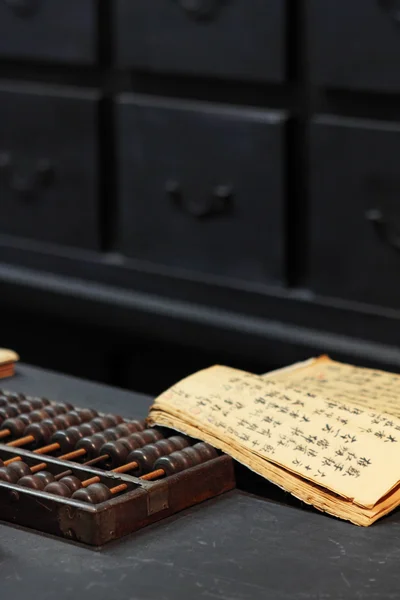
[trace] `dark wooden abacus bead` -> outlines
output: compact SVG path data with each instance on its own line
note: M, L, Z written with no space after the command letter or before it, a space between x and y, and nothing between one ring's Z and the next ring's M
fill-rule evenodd
M18 485L29 488L42 491L46 488L45 487L55 480L54 475L47 471L42 471L36 474L27 475L23 477L18 481Z
M105 485L101 483L96 483L91 485L86 488L83 488L77 491L72 495L72 499L93 504L98 504L108 500L112 497L112 493L109 488Z
M21 412L19 409L18 405L16 405L10 404L10 405L2 407L0 407L0 424L2 424L5 420L9 418L13 418L21 414Z
M134 421L125 422L120 424L115 427L116 432L122 437L126 437L134 433L138 432L142 432L146 427L145 421L133 420Z
M50 403L49 402L39 398L26 398L18 404L19 408L20 408L21 412L31 412L34 410L41 409L48 405Z
M190 445L190 440L183 436L173 436L166 439L161 439L154 443L146 445L131 452L128 456L126 462L131 463L136 462L138 465L135 470L135 475L139 476L153 469L156 462L159 458L185 448Z
M25 437L31 436L32 440L29 442L33 448L37 448L44 445L48 444L50 440L52 435L57 431L57 427L51 419L47 419L37 423L33 423L27 427L24 433Z
M113 429L109 429L97 433L89 437L83 438L80 440L76 446L76 450L85 450L87 458L90 459L94 458L98 456L103 445L107 442L116 439L117 435Z
M80 433L82 434L81 437L87 437L93 435L98 432L102 431L102 430L97 423L96 425L93 421L86 422L76 427L78 428Z
M43 491L47 493L52 494L59 496L66 497L71 497L71 492L70 490L67 486L60 482L54 481L46 486Z
M123 421L122 417L116 416L111 414L107 414L102 416L97 416L96 418L92 419L92 422L96 425L97 425L103 430L113 427L117 426L119 424Z
M27 463L26 463L22 461L17 461L19 462L14 462L8 465L6 468L17 477L17 481L23 477L24 476L29 475L31 474L31 470Z
M218 456L217 452L213 447L208 444L203 442L199 442L193 446L190 446L166 456L157 459L153 466L153 470L163 470L167 476L175 474L197 465L208 461Z
M25 394L8 391L2 391L2 392L1 396L7 399L7 403L17 403L17 404L24 400L26 398Z
M78 490L82 488L82 483L77 477L73 476L66 476L56 482L52 482L44 488L45 492L65 497L70 497Z
M22 437L27 427L34 422L39 422L46 418L47 418L47 414L43 411L35 411L31 413L26 413L22 414L17 417L7 419L3 422L1 426L1 430L8 430L11 437L17 438Z
M92 420L97 417L98 417L98 412L93 409L89 408L83 408L79 409L75 409L80 419L80 422L87 422Z
M163 434L159 430L151 428L143 431L134 433L126 437L106 443L99 449L99 455L106 455L109 457L108 462L112 469L113 468L126 463L129 453L136 449L159 440L163 438Z
M53 419L53 420L56 425L58 429L66 429L70 427L80 425L82 422L81 418L77 412L71 410L71 412L64 414L59 415Z
M82 483L80 479L75 476L71 475L62 478L58 481L69 488L71 492L71 495L76 491L82 488Z
M12 473L14 472L8 470L8 467L1 467L0 470L0 481L3 481L9 483L17 483L17 482L19 478L16 473Z
M3 407L8 406L12 404L18 404L21 400L18 399L18 400L14 402L7 397L6 395L2 394L0 396L0 407Z
M76 426L68 427L67 429L58 431L51 437L50 444L58 444L60 452L63 454L70 452L75 448L80 439L93 435L98 432L98 429L90 422Z

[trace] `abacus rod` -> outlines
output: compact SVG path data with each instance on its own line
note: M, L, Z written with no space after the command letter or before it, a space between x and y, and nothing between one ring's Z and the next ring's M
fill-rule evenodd
M35 450L33 451L37 454L46 454L57 450L60 448L60 444L56 443L54 443Z
M165 475L165 471L162 469L158 469L144 475L140 477L140 479L147 480L152 480Z
M36 441L35 440L34 436L30 435L23 437L13 441L7 443L7 446L14 447L20 447L32 442Z
M136 461L132 461L134 462L127 463L109 471L107 472L116 473L124 473L134 469L138 467L138 463ZM99 476L95 476L86 480L82 481L82 487L86 487L94 483L98 483L101 482L101 478Z

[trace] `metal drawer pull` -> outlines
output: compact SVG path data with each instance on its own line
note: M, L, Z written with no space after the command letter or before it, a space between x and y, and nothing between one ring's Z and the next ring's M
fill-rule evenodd
M24 17L30 17L34 15L38 12L39 6L39 0L3 0L3 3L13 11L17 16Z
M190 18L197 20L210 20L215 17L219 9L226 0L175 0Z
M191 216L198 218L202 218L218 214L226 214L232 208L233 191L232 187L228 185L218 185L214 187L211 194L207 197L202 197L201 201L189 199L184 196L181 186L176 180L169 180L165 186L165 190L171 201L184 212Z
M377 235L383 242L397 251L400 252L400 234L390 229L390 225L386 222L382 213L379 209L370 209L365 214L366 219L372 224Z
M391 17L392 17L396 24L400 25L400 0L377 0L378 5L380 9L386 12Z
M0 181L6 183L11 191L25 199L29 199L42 189L51 185L54 179L54 167L48 159L38 159L32 169L22 174L18 171L13 163L11 155L7 153L0 154L0 155Z

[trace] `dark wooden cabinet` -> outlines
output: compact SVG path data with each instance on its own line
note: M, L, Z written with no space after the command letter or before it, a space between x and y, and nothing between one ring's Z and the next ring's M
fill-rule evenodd
M265 282L282 282L284 271L284 191L283 170L285 147L285 114L228 107L126 96L121 98L118 105L118 161L120 172L119 184L121 252L133 258L176 269L206 275L216 275L226 279Z
M0 305L7 327L2 330L3 345L16 339L23 359L67 370L137 387L152 393L195 370L216 361L260 372L324 352L347 362L400 370L398 331L400 323L400 226L398 158L400 151L400 6L397 0L127 0L0 0ZM23 323L22 332L17 339L14 322Z
M56 90L47 86L8 85L0 87L0 233L34 239L39 241L84 248L97 249L99 244L98 225L98 143L97 137L98 105L98 93L81 90Z
M309 56L312 77L315 82L332 88L394 92L400 92L400 10L397 0L352 0L347 2L331 0L310 0L307 4L309 15L308 29L309 35Z
M186 0L114 0L114 36L118 65L153 72L175 73L198 76L209 76L226 79L269 81L283 81L286 76L286 21L285 2L277 0Z
M93 64L97 61L97 45L98 41L97 24L97 10L98 2L94 0L31 0L1 0L0 5L0 58L8 57L12 59L39 60L70 63Z
M377 305L396 307L400 304L400 179L398 165L398 158L400 154L400 125L380 121L368 122L358 119L323 116L317 118L311 126L310 197L310 239L309 254L310 274L309 287L320 293Z

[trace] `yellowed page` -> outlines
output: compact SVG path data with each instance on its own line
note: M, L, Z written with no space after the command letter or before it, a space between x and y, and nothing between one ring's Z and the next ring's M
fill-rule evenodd
M4 364L12 362L16 362L19 360L19 356L14 351L7 349L0 348L0 364Z
M342 402L351 402L368 409L387 413L400 418L400 375L388 372L358 367L334 361L325 355L321 357L293 365L291 367L264 374L264 378L280 381L291 388L316 394L321 394L334 400L338 400Z
M199 430L196 426L173 415L154 409L149 420L154 424L170 427L195 438L202 439L228 454L255 472L293 495L304 502L313 506L319 510L349 521L357 525L368 526L397 507L400 503L400 491L396 490L393 494L390 494L371 508L361 508L348 499L342 498L332 492L305 480L298 476L274 464L260 458L248 451L235 445L230 445L229 440L219 439L209 433Z
M399 482L400 474L400 454L397 449L400 442L400 419L370 412L350 403L335 401L287 388L279 382L226 367L216 366L195 374L175 385L156 399L154 408L172 415L177 419L195 424L198 429L226 442L233 447L250 453L255 457L272 462L305 479L368 508L372 507Z

